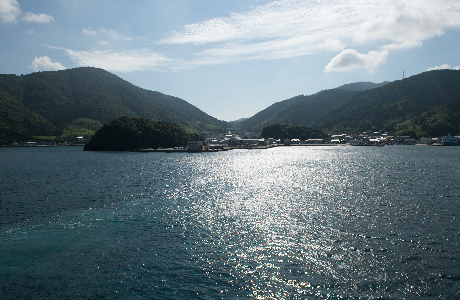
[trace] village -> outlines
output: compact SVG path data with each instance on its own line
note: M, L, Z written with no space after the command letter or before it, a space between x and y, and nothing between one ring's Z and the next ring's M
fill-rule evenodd
M265 149L280 146L336 146L340 145L361 146L409 145L455 146L460 146L460 134L456 136L448 135L435 138L422 138L418 139L408 136L393 136L380 132L374 132L370 134L366 132L359 134L344 134L340 133L331 135L327 138L321 139L309 139L305 140L297 139L283 139L283 140L271 138L247 138L247 136L254 136L254 134L248 133L243 134L245 138L241 138L238 134L233 134L230 130L227 134L213 135L206 135L204 141L188 141L186 147L147 149L132 150L135 152L155 152L206 151L212 152L217 151L225 151L235 149ZM27 142L25 143L14 143L10 146L23 147L35 147L58 146L62 145L67 146L82 146L82 143L64 144L59 144L55 142Z
M327 138L321 139L309 139L305 140L295 139L282 139L284 140L270 138L266 139L262 138L241 138L238 134L233 134L229 131L226 135L206 135L205 141L190 141L187 146L187 150L193 151L205 149L248 148L258 148L278 146L323 146L340 145L363 146L407 145L422 145L445 146L454 146L459 145L460 135L454 136L449 135L435 138L424 138L418 139L408 136L392 136L382 132L374 132L372 133L364 132L360 134L335 134L331 135Z

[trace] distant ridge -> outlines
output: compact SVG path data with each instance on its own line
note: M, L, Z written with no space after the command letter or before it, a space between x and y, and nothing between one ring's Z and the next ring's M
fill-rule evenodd
M143 89L132 84L105 70L89 67L57 71L38 72L26 75L0 75L0 138L1 143L30 139L34 136L60 136L67 127L74 121L83 119L104 124L122 116L134 118L144 118L157 121L174 122L191 132L205 133L210 132L220 132L230 125L226 122L221 121L209 115L182 99L157 92Z
M337 87L337 89L342 89L350 91L363 91L368 90L379 87L383 86L389 83L390 82L386 81L381 83L363 82L358 82L347 84Z
M334 107L345 101L358 93L355 91L350 91L343 89L332 89L330 90L325 90L309 96L300 95L289 99L278 102L261 111L252 117L244 121L238 126L240 130L246 130L256 132L260 132L264 127L279 123L289 125L309 126L317 119Z
M228 122L234 127L236 127L242 122L248 119L249 118L240 118L240 119L233 121Z

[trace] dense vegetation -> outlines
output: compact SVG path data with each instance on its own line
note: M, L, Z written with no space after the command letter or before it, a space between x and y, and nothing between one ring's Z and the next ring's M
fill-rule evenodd
M19 101L0 88L0 144L5 144L17 141L26 141L30 136L47 135L52 135L55 131L54 125L39 114L28 108Z
M434 109L424 113L417 117L399 124L396 127L395 135L409 135L415 137L435 137L444 136L449 134L456 135L460 133L460 100L437 107Z
M59 140L66 140L75 136L87 136L98 129L96 125L100 126L122 116L151 119L177 123L185 129L191 132L220 132L228 126L227 122L217 120L182 99L147 90L137 87L110 73L101 69L91 68L78 68L59 71L39 72L21 76L11 75L0 75L0 144L29 140L38 137L54 136Z
M256 132L260 132L262 128L274 124L281 123L289 125L309 126L311 124L318 118L334 107L350 98L359 92L349 91L341 89L333 89L319 92L313 95L308 96L300 95L274 104L238 125L239 130L240 129Z
M372 130L384 130L390 133L394 133L401 127L403 123L437 107L456 101L460 99L460 71L454 70L435 70L390 83L384 86L359 93L353 97L332 109L311 125L322 130L333 131L358 132ZM442 119L426 124L427 125L446 122ZM436 114L435 118L446 118L444 114ZM435 131L441 134L447 134L448 132ZM424 130L428 134L429 130Z
M161 121L154 121L142 118L130 118L125 116L112 121L99 129L84 147L85 151L123 151L139 149L154 148L158 148L181 147L186 146L188 140L196 140L198 136L191 135L179 126L173 123Z
M296 126L289 126L285 124L274 124L263 128L261 135L261 137L268 139L268 138L281 139L279 140L290 139L298 139L302 140L324 138L327 136L322 131L312 128L300 126L294 125Z

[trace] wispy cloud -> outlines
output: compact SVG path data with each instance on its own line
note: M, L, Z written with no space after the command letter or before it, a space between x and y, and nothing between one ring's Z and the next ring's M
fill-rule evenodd
M352 0L344 1L334 0L312 1L290 0L280 0L256 7L252 11L241 13L232 13L227 17L216 18L184 26L181 31L171 33L158 43L169 45L191 44L207 48L197 53L195 64L210 64L249 59L277 59L318 53L337 52L349 47L374 43L381 44L379 55L369 54L362 56L354 55L363 66L378 66L388 54L388 50L399 50L422 46L422 42L430 38L444 34L445 29L460 29L460 5L458 1L452 0L384 0L380 1L366 0ZM352 52L343 52L334 58L336 63L330 62L328 70L337 65L337 59L347 54L350 60ZM367 60L377 59L373 64ZM344 68L350 70L355 68Z
M460 2L455 0L279 0L255 7L249 11L238 13L231 13L227 16L185 25L182 30L171 32L157 43L163 48L189 46L190 52L180 59L175 60L151 50L142 49L125 51L77 51L66 49L67 54L79 65L91 65L117 71L156 70L165 68L178 69L248 60L271 60L323 53L329 53L332 59L324 69L329 72L336 71L350 71L363 68L369 70L374 70L385 63L391 51L401 51L423 46L423 42L433 37L443 35L446 30L460 29ZM105 49L116 42L123 42L124 49L132 42L142 40L139 38L126 36L113 30L100 27L99 29L83 28L83 34L99 38L99 45ZM357 52L357 48L370 47L372 51L365 54Z
M83 34L84 34L91 37L97 37L106 39L99 42L100 45L108 45L109 42L106 40L109 39L113 41L131 41L139 38L134 38L122 35L112 29L105 29L104 27L100 27L98 30L94 30L90 27L86 28L82 29Z
M325 70L326 72L339 71L351 71L357 69L366 69L372 71L380 65L385 63L389 52L388 50L378 51L371 51L367 54L363 54L359 53L355 50L351 49L346 49L332 59L330 63L326 66Z
M201 57L209 57L212 61L222 57L223 61L230 59L273 59L312 54L327 51L341 51L345 46L344 41L351 38L350 33L351 28L358 29L359 23L356 16L346 19L349 11L345 5L331 1L320 2L283 0L285 1L276 1L263 6L259 6L246 13L232 13L230 17L213 19L203 22L186 25L181 32L172 32L170 36L160 41L160 44L184 44L188 43L198 45L211 44L211 47L200 53ZM335 24L326 26L324 24Z
M0 0L0 22L5 23L15 23L18 21L18 17L22 14L19 3L15 0ZM48 23L55 19L51 16L43 13L37 14L30 12L25 12L25 14L20 20L27 22Z
M460 70L460 66L452 67L448 64L444 64L440 66L431 67L427 69L427 71L438 70L445 69Z
M27 22L46 23L48 23L54 20L55 19L51 16L46 14L40 13L42 14L35 14L30 12L26 12L25 16L21 19Z
M64 50L75 63L79 66L91 66L101 68L109 71L122 72L126 72L148 70L158 70L173 63L174 61L166 57L162 54L153 52L145 49L138 50L116 51L111 51L107 50L103 51L76 51L69 49L50 47L51 48Z
M382 46L382 49L391 50L405 50L413 48L417 48L422 47L422 42L420 41L407 41L397 44L389 44Z
M96 31L92 30L90 26L89 28L83 28L83 30L82 30L85 35L93 36L97 36L97 35Z
M111 29L110 29L106 31L110 37L116 40L121 40L128 41L133 40L131 39L133 38L122 35L115 31ZM104 31L105 33L105 28Z
M58 62L54 62L47 56L43 56L38 58L36 56L33 62L29 65L29 69L30 68L37 72L40 71L51 71L62 70L66 69L63 65Z

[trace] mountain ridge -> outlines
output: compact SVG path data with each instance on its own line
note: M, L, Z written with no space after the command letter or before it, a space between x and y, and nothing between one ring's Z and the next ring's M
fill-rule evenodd
M440 120L448 118L445 112L452 105L436 111L436 108L460 100L460 70L438 70L426 72L400 80L380 83L362 82L346 84L334 89L323 90L311 95L300 95L274 103L251 117L228 122L218 120L182 99L138 87L107 71L95 68L86 67L59 71L38 72L25 75L0 75L0 144L33 139L65 140L77 135L91 136L97 129L119 117L139 118L176 123L191 133L221 133L234 126L239 130L260 133L263 128L275 124L284 124L290 126L314 127L325 132L355 132L371 130L382 130L390 132L416 132L416 136L422 133L439 132L425 129L432 124L449 124L441 128L456 128L455 121ZM414 119L432 110L429 118Z
M59 136L66 127L73 121L83 118L90 119L105 124L119 117L144 118L158 121L175 122L189 131L202 133L211 132L220 132L230 125L226 122L219 120L209 115L182 99L157 92L140 88L105 70L89 67L55 71L38 72L25 75L0 75L0 89L1 93L0 102L4 107L8 101L8 109L2 109L0 116L0 126L5 129L12 120L17 119L16 114L31 116L42 121L44 128L38 132L32 124L27 124L28 117L22 117L23 121L15 124L24 125L15 132L10 127L2 139L3 143L20 139L24 140L33 136L45 136L54 135Z
M275 103L239 124L238 128L244 130L260 132L264 127L278 123L289 125L309 126L315 120L326 112L359 92L341 89L337 89L324 90L311 95L300 95Z
M357 132L371 130L383 130L389 132L394 132L398 124L402 123L437 107L460 99L460 71L456 70L435 70L425 72L400 80L395 81L383 86L373 89L361 92L344 102L333 108L312 124L320 129L330 131L352 131Z

